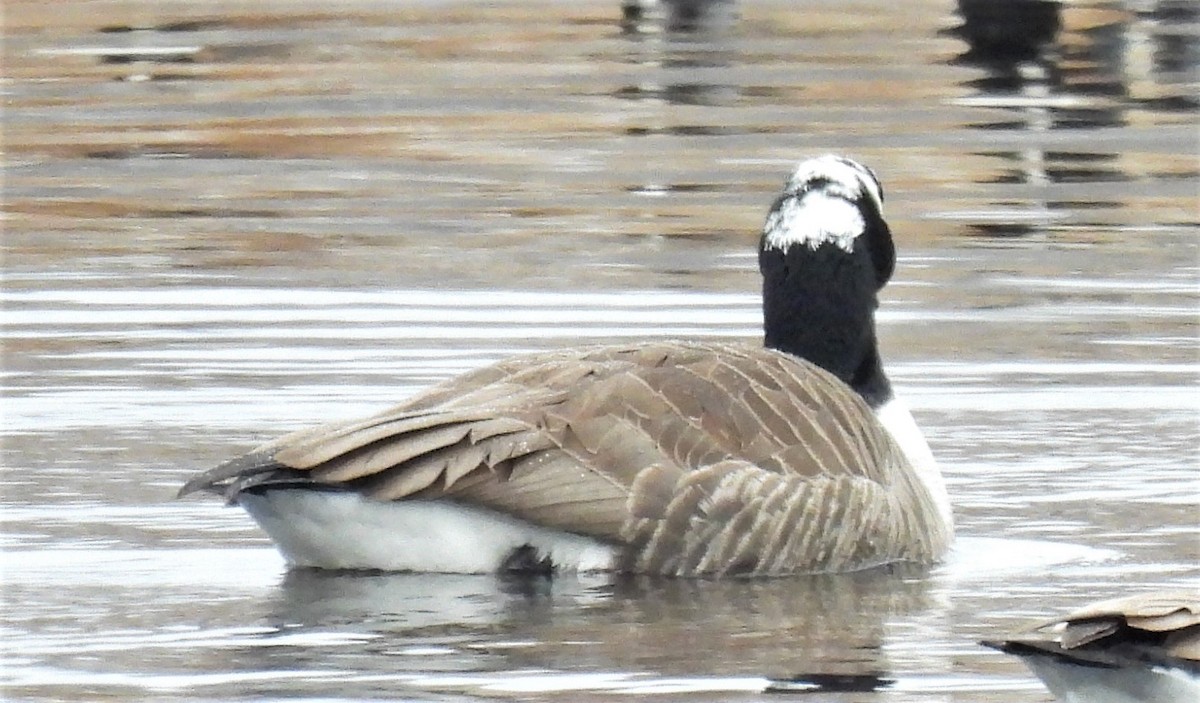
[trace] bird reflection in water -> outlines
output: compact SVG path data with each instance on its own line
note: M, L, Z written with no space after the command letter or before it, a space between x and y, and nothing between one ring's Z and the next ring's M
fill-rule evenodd
M892 681L885 644L896 629L908 632L907 637L920 637L920 621L934 612L931 583L922 567L906 565L848 574L760 580L705 580L623 576L456 575L363 573L299 569L290 571L277 590L273 619L281 629L329 628L330 623L344 623L356 630L386 634L391 645L398 646L397 637L416 643L445 642L468 653L486 651L506 659L505 666L488 665L487 670L530 668L645 673L667 676L760 676L770 691L868 691L887 687ZM521 642L524 646L505 648L503 642Z

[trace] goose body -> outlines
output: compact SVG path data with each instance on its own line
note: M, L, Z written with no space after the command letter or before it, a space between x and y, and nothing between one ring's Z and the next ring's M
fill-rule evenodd
M212 490L245 507L294 566L455 572L599 570L683 576L756 575L850 571L898 561L933 563L949 548L953 532L949 501L931 453L907 410L893 397L876 349L873 317L877 290L889 279L895 259L890 233L882 218L882 192L873 173L851 160L825 156L801 163L770 212L760 243L766 346L665 341L568 349L514 357L444 382L377 416L295 432L195 477L179 493Z
M1200 588L1139 594L1091 604L1058 618L1041 622L1004 640L984 641L986 645L1020 657L1056 697L1065 703L1169 703L1200 700Z

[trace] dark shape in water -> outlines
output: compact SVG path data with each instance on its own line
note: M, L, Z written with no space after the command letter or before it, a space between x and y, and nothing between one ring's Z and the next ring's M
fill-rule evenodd
M965 23L951 31L968 43L970 50L963 58L969 61L986 62L1014 62L1038 59L1047 45L1054 41L1061 27L1061 8L1059 3L1049 0L957 0L958 10Z
M629 32L644 31L660 21L665 31L685 33L722 28L730 25L736 20L737 14L736 0L621 0L622 28Z
M765 693L854 693L875 692L885 690L894 685L895 681L878 673L860 674L842 674L806 673L796 675L789 679L770 682L764 690Z

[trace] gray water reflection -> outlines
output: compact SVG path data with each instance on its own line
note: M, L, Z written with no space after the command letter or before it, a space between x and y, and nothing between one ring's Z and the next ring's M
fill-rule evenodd
M769 687L840 701L1045 699L1021 666L973 643L1079 600L1200 578L1197 227L1197 13L1189 2L1003 3L1046 15L1017 34L973 15L984 3L809 2L722 2L713 18L673 16L661 7L623 20L620 0L572 3L347 2L192 5L81 0L5 6L3 403L1 684L8 699L301 700L431 699L760 699ZM373 411L438 380L514 352L617 339L690 337L756 340L759 322L753 245L764 211L793 161L820 151L850 152L881 172L902 259L880 311L883 354L947 473L962 536L950 561L929 573L887 573L750 583L583 579L515 582L483 577L291 573L244 515L211 502L170 500L183 477L290 428Z

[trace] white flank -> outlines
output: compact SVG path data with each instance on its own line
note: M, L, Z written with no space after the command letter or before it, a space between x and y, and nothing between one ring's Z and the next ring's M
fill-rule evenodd
M350 492L318 491L298 489L276 489L263 494L246 493L239 494L238 501L273 540L285 558L293 565L334 569L367 569L451 573L495 573L515 549L528 545L563 571L605 571L614 569L616 553L611 545L575 534L539 527L490 510L443 501L374 501Z
M951 503L944 479L939 469L928 444L906 405L898 399L894 397L875 410L876 417L897 443L908 459L918 477L933 497L940 515L949 532L953 533L953 516Z
M865 231L865 222L857 206L851 201L819 191L813 191L799 198L788 198L768 216L764 228L764 248L786 251L795 245L802 244L813 250L828 241L846 252L851 252L856 238Z
M1128 666L1109 668L1082 665L1048 656L1028 655L1020 657L1058 699L1070 703L1114 703L1181 702L1200 700L1200 678L1178 669L1170 669L1132 663Z

